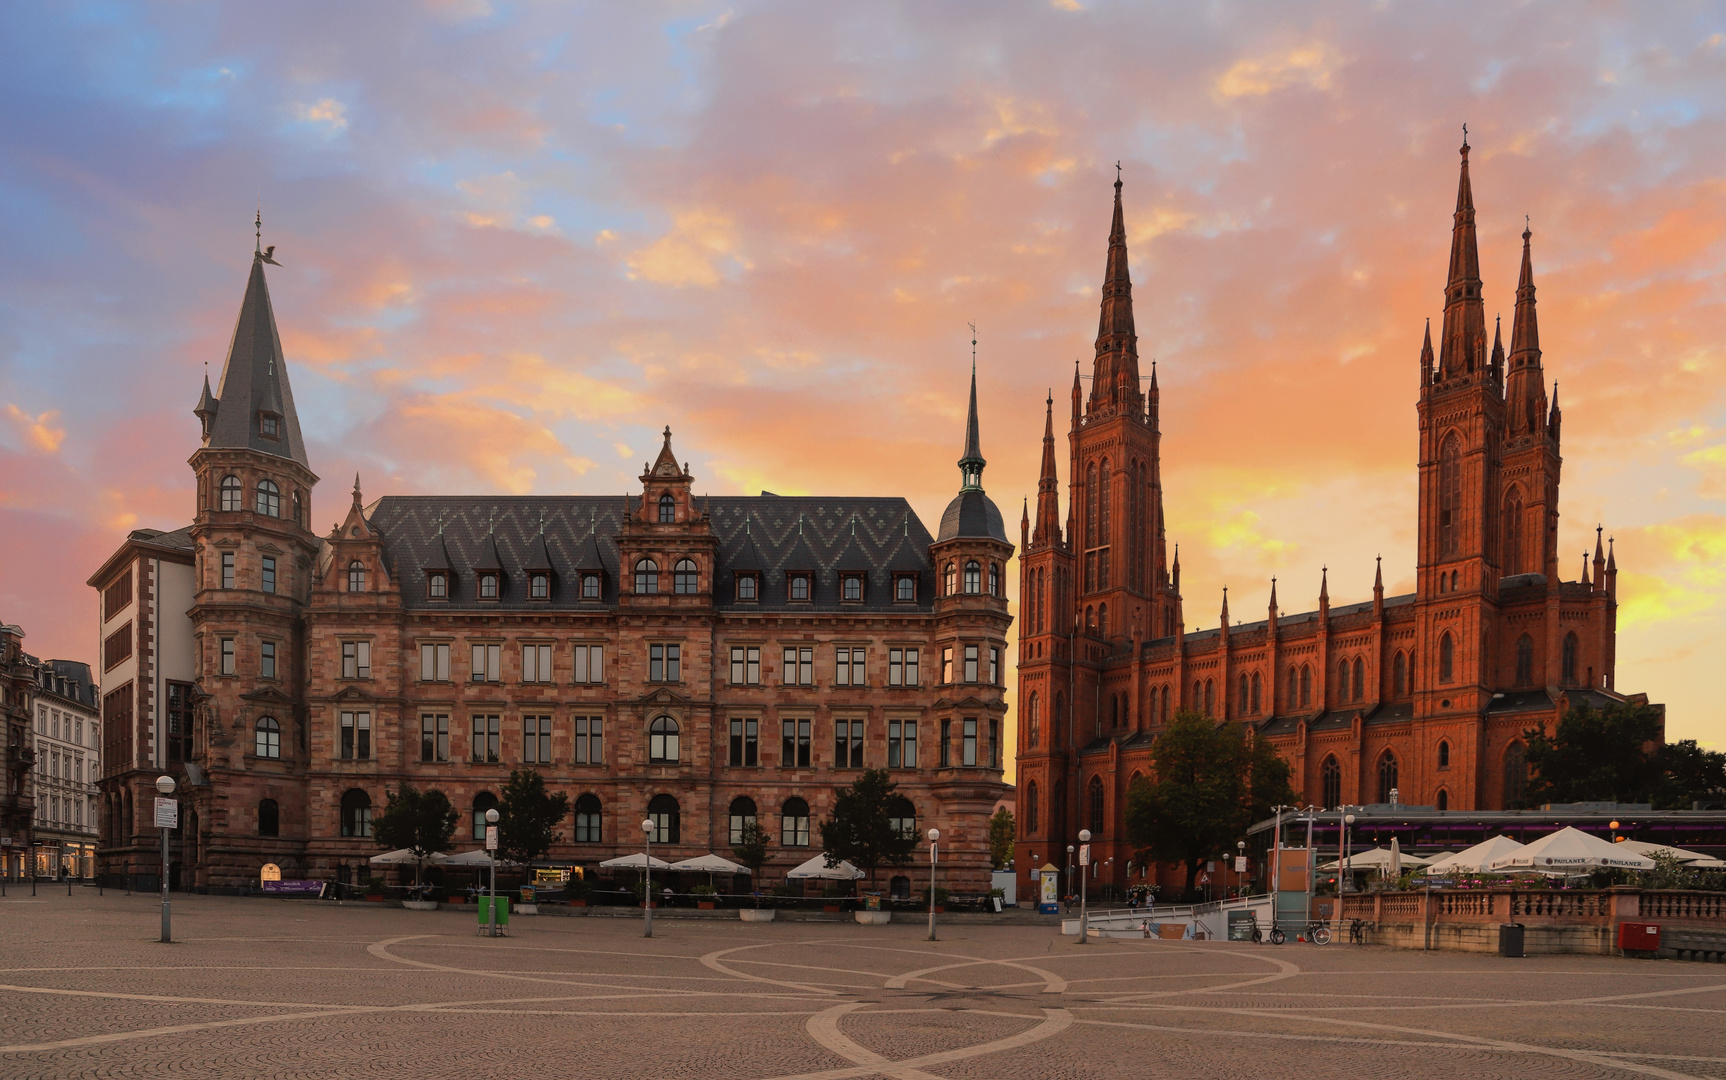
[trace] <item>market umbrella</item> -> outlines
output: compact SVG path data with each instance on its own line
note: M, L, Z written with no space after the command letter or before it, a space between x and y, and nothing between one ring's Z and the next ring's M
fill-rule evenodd
M495 859L484 849L475 849L442 859L445 866L472 868L488 868L494 865L501 866L516 866L520 864L504 859Z
M859 879L866 876L852 864L846 861L840 861L836 866L828 867L825 854L819 854L787 873L787 879L850 880Z
M1483 869L1495 872L1530 871L1551 874L1576 873L1605 868L1640 870L1653 869L1655 864L1652 859L1572 827L1566 827L1527 845L1523 850L1500 856L1483 865Z
M714 876L718 873L752 875L750 869L710 852L709 854L688 858L672 864L669 869L683 871L705 872L709 874L709 885L713 884Z
M1651 858L1658 854L1667 854L1684 863L1692 863L1710 858L1702 853L1672 846L1632 840L1622 840L1616 846Z
M1398 837L1393 837L1390 846L1389 877L1395 879L1401 876L1403 860Z
M1476 873L1481 871L1485 864L1496 858L1522 850L1523 845L1507 836L1499 835L1448 856L1434 859L1427 867L1428 875L1459 873Z
M421 858L411 849L404 848L386 852L370 858L369 863L374 866L415 865L422 863L442 864L448 861L448 857L438 852L432 852Z
M1376 847L1367 851L1349 854L1348 861L1350 870L1374 869L1389 870L1393 853L1388 849ZM1402 864L1410 866L1425 866L1427 861L1410 855L1400 855ZM1320 870L1337 870L1341 868L1341 859L1319 866Z
M645 868L660 869L669 869L671 864L657 858L650 858L643 853L639 852L601 862L598 866L606 868L628 868L640 870Z

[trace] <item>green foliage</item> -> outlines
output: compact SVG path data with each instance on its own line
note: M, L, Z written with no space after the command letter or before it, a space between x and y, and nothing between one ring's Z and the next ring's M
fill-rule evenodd
M1659 751L1661 777L1652 800L1656 809L1689 809L1697 799L1726 797L1726 752L1704 750L1693 740L1683 740L1676 743L1666 743Z
M498 805L499 818L498 855L501 859L527 866L547 853L553 844L563 839L554 829L569 813L570 799L566 793L548 794L542 775L536 769L520 767L513 770Z
M386 894L387 886L383 880L375 876L367 876L360 883L360 889L363 896L380 896Z
M1568 710L1551 738L1540 728L1525 730L1527 764L1531 774L1519 804L1524 809L1544 804L1591 801L1650 802L1661 781L1660 753L1662 718L1660 710L1646 704L1614 703L1598 711L1583 703Z
M459 814L452 807L446 794L435 788L419 790L404 782L396 790L389 792L384 811L372 819L373 837L380 848L387 850L408 849L421 861L433 853L449 850ZM420 867L416 866L416 882Z
M896 786L884 769L866 769L849 788L838 790L832 816L819 823L823 849L829 868L847 860L872 878L876 869L883 865L897 866L909 863L917 845L916 835L903 835L890 824L889 809L895 798Z
M1266 741L1248 739L1241 725L1233 723L1221 725L1202 715L1182 711L1158 737L1152 749L1155 780L1141 780L1129 791L1126 814L1127 839L1154 860L1182 862L1187 869L1187 890L1191 893L1198 868L1207 860L1227 854L1252 822L1270 816L1272 806L1294 801L1289 770Z
M992 866L996 869L1003 869L1012 860L1016 836L1016 826L1014 815L1004 807L996 809L989 822L989 841Z
M746 819L741 829L739 842L733 845L731 849L738 862L751 870L752 876L758 878L762 866L767 862L769 837L767 832L754 817Z
M692 895L703 896L713 896L717 894L717 890L715 886L706 883L692 886L689 891Z

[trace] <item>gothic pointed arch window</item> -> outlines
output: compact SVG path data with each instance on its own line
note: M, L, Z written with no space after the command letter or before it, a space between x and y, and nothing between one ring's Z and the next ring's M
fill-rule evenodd
M1159 698L1159 687L1154 686L1150 688L1149 695L1147 715L1151 722L1155 722L1158 716Z
M1040 745L1041 730L1040 709L1040 696L1034 691L1028 697L1026 709L1026 741L1028 747L1034 748Z
M1340 704L1351 700L1349 692L1349 683L1350 665L1348 660L1345 658L1338 662L1337 675L1337 684L1335 698Z
M1534 685L1534 643L1530 634L1524 633L1519 638L1516 645L1515 662L1515 685L1521 687Z
M1296 667L1289 666L1286 683L1287 709L1292 712L1297 709L1299 704L1298 691L1299 678Z
M1027 837L1035 837L1040 827L1039 786L1034 780L1027 783L1025 798L1024 816L1026 833Z
M1440 555L1444 557L1453 557L1460 551L1462 539L1462 480L1461 439L1453 432L1444 439L1439 456L1438 526Z
M1094 774L1089 783L1089 822L1094 841L1101 839L1105 832L1106 814L1105 789L1101 777Z
M1578 638L1574 632L1569 632L1564 638L1562 644L1561 660L1562 680L1566 685L1574 685L1577 681L1577 668Z
M1098 629L1101 636L1107 637L1109 633L1108 610L1107 603L1102 603L1098 609Z
M1353 662L1351 687L1353 700L1357 702L1363 701L1365 697L1364 688L1364 662L1362 658L1356 657Z
M1520 489L1513 486L1506 498L1503 513L1503 550L1502 554L1503 572L1506 576L1521 574L1524 570L1522 529L1524 510Z
M659 498L657 508L658 512L657 517L658 523L675 523L675 498L669 493L665 493Z
M1253 715L1260 714L1262 707L1262 682L1261 673L1255 671L1251 677L1251 685L1250 708Z
M1454 680L1455 645L1453 636L1447 630L1441 637L1439 645L1439 681L1446 684Z
M1436 809L1441 812L1448 811L1449 807L1449 796L1446 790L1440 789L1437 794L1435 802Z
M1392 801L1392 792L1398 788L1398 763L1393 753L1387 749L1379 758L1377 771L1378 775L1378 803L1388 803Z
M1213 679L1206 679L1204 685L1204 700L1203 711L1206 716L1215 716L1215 687Z
M1059 732L1058 725L1066 716L1066 705L1063 693L1057 692L1054 702L1054 707L1049 716L1049 723L1052 741L1059 744Z
M1250 691L1251 679L1247 673L1240 673L1238 680L1237 712L1241 714L1250 714Z
M1406 654L1400 650L1395 653L1393 664L1393 696L1402 697L1408 690L1408 663Z
M1192 695L1189 704L1191 711L1202 711L1202 701L1203 685L1201 680L1195 680L1192 685Z
M256 488L255 509L258 514L270 517L280 517L280 492L278 487L272 480L264 479L259 481Z
M1173 688L1169 686L1165 686L1163 690L1160 717L1162 723L1167 724L1170 720L1173 711L1173 707L1170 700Z
M1503 756L1503 809L1516 809L1524 796L1528 775L1528 769L1526 761L1526 747L1519 741L1513 741L1506 749Z
M963 584L964 592L969 595L981 594L982 588L982 577L981 564L976 560L968 560L964 567Z
M1120 725L1120 697L1111 694L1110 703L1110 729L1117 729Z
M1310 707L1312 703L1312 669L1310 665L1302 665L1299 678L1300 692L1300 707Z
M1448 768L1450 764L1451 751L1450 746L1447 740L1440 740L1437 746L1437 762L1439 769Z
M239 511L242 507L242 485L240 479L233 475L227 475L220 480L220 510L225 511Z
M1321 786L1324 809L1333 809L1340 805L1341 801L1342 774L1340 765L1335 755L1327 755L1321 766Z

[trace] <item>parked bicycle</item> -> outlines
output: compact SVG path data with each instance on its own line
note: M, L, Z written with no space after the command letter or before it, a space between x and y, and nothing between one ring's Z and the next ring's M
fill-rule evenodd
M1354 944L1365 944L1367 931L1374 928L1374 924L1370 922L1356 918L1351 920L1349 931L1349 943Z
M1323 922L1311 921L1306 925L1304 933L1306 940L1313 944L1321 946L1329 944L1331 937L1331 931Z

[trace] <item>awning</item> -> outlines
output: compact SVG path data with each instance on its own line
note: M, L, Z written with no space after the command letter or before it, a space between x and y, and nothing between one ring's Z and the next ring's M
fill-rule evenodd
M1618 841L1617 847L1633 851L1637 854L1649 857L1664 853L1673 857L1683 863L1693 863L1699 860L1706 860L1710 858L1702 853L1672 846L1633 840Z
M1459 873L1478 873L1491 861L1523 850L1523 845L1507 836L1498 835L1445 858L1434 860L1427 868L1427 876Z
M1359 853L1350 853L1347 857L1348 868L1351 872L1386 868L1391 867L1394 853L1388 849L1376 847ZM1400 854L1400 864L1406 868L1421 867L1426 865L1426 860L1406 854ZM1342 860L1320 865L1320 870L1337 870L1342 868Z
M470 851L447 857L442 860L442 865L455 867L482 868L489 868L494 864L494 859L486 849L475 849ZM497 866L516 866L520 864L508 860L498 859L495 862Z

